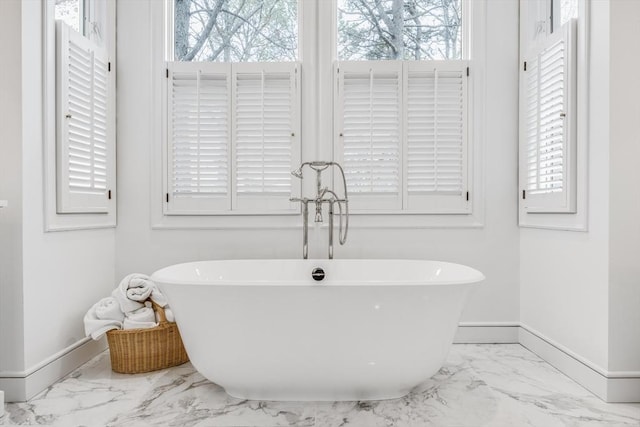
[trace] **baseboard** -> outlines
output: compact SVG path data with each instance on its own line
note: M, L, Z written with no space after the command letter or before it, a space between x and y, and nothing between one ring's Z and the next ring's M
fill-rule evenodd
M627 372L607 371L576 354L526 325L515 322L461 322L454 339L454 343L481 343L490 344L519 343L606 402L640 402L640 372ZM5 401L10 402L27 401L107 348L105 340L95 341L84 339L51 356L37 365L23 372L0 372L0 390L5 391Z
M608 371L578 355L560 344L555 342L542 334L526 325L521 324L519 330L519 342L526 348L606 402L613 403L621 403L640 402L640 372L628 372Z
M10 402L22 402L30 399L103 351L107 348L106 340L95 341L88 339L83 339L53 355L27 370L19 372L0 372L0 390L5 391L5 401Z
M519 343L518 338L519 323L515 322L460 322L458 329L454 338L454 343L459 344L494 344Z

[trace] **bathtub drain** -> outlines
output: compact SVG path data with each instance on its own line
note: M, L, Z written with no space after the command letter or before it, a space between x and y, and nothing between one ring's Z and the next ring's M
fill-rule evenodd
M325 275L325 273L323 269L318 267L316 268L314 268L312 272L312 278L316 281L320 281L324 279Z

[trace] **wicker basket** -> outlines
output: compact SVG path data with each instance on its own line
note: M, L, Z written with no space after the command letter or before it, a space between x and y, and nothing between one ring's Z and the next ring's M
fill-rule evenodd
M107 332L112 370L119 373L135 374L153 371L183 364L189 360L176 324L172 322L168 322L163 308L152 302L153 308L159 316L159 326L147 329L113 330Z

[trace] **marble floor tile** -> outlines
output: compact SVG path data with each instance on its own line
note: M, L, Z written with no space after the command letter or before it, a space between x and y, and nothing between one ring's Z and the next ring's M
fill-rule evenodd
M453 345L444 367L432 378L417 387L402 399L366 402L266 402L241 400L228 396L222 388L206 380L188 363L178 367L146 374L130 375L117 374L111 371L108 353L100 355L26 403L7 404L0 425L101 426L162 426L227 427L236 426L273 427L277 426L358 427L429 427L533 426L538 427L570 426L574 427L640 426L640 404L606 404L520 345Z

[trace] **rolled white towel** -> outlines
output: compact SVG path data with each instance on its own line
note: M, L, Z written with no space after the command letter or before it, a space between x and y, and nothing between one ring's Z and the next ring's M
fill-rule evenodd
M146 306L132 312L126 314L123 325L123 329L142 329L151 328L157 326L157 324L155 321L155 314L152 308Z
M126 293L129 299L136 301L142 302L150 299L163 308L168 303L166 298L157 287L153 281L147 275L141 274L132 274L126 277L129 277L128 286Z
M132 300L142 302L147 300L150 296L155 286L147 275L134 273L125 277L122 282L125 282L126 290L125 292L128 298ZM121 282L120 286L124 285Z
M101 338L107 331L114 329L122 329L123 325L122 319L120 320L109 318L102 318L99 316L109 316L115 313L113 309L114 302L112 298L108 297L102 299L97 303L92 306L84 316L84 323L86 336L91 336L92 339L97 340ZM102 315L98 315L98 310Z
M120 305L121 309L125 314L141 308L143 302L149 298L162 307L168 304L166 297L162 294L154 283L147 275L135 273L123 278L118 287L112 292L112 296L116 298Z
M121 311L126 314L141 308L145 306L141 302L130 299L127 293L129 286L130 280L136 274L132 274L127 276L122 280L117 288L113 290L112 295L118 302L120 306Z

